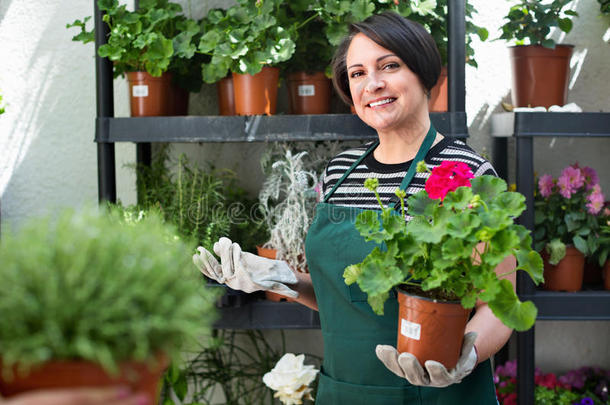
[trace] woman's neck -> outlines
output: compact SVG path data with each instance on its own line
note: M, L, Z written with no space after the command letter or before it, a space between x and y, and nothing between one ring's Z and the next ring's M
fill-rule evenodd
M407 126L396 130L378 131L379 145L373 152L375 159L381 163L388 164L393 164L406 162L413 159L416 155L427 134L431 124L428 115L425 118L414 122ZM434 143L435 144L442 139L442 135L437 134L437 138Z

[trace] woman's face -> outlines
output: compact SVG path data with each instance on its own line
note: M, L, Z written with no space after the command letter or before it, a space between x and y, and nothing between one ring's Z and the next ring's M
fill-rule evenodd
M397 55L376 43L360 32L352 40L347 52L346 63L350 89L355 109L358 115L365 123L378 131L396 130L409 125L409 121L423 114L428 114L427 104L428 100L423 87L419 79Z

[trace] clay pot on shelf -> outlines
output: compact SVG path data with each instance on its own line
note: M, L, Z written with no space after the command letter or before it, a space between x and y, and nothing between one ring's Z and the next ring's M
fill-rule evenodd
M166 72L159 77L154 77L146 72L128 72L127 76L130 98L130 109L132 117L153 116L162 116L169 115L171 98L171 74Z
M259 256L271 259L277 259L277 250L272 248L265 248L257 245L257 253ZM290 302L294 302L293 299L274 292L269 291L265 291L266 299L275 302L286 301Z
M543 288L547 290L556 291L564 291L571 292L580 291L582 288L585 260L584 255L573 246L566 246L566 256L556 265L553 265L548 262L548 256L545 252L542 255L544 262L544 281Z
M331 81L327 78L323 72L309 74L305 72L294 72L287 75L287 80L291 111L292 114L326 114L330 112L331 89Z
M145 362L126 362L119 365L119 374L115 376L110 375L98 365L87 361L51 361L40 366L34 367L25 375L13 367L13 377L9 379L4 377L0 378L0 396L9 397L33 390L83 387L100 387L120 385L128 386L135 392L142 392L146 394L151 404L158 404L161 378L168 365L168 359L163 356L156 359L149 364Z
M509 47L512 70L512 102L515 107L532 107L543 106L547 108L553 105L562 106L566 104L570 71L570 60L573 49L573 45L556 45L554 49L546 48L540 45L521 45Z
M436 85L431 89L430 94L430 98L428 103L429 111L432 112L444 112L448 111L448 90L447 67L443 66L438 80Z
M275 114L276 110L279 78L279 68L264 66L262 71L254 75L232 73L235 105L235 111L237 115L270 115Z
M218 100L219 115L224 116L230 116L235 115L235 107L234 94L233 79L231 75L227 76L216 83Z
M416 296L398 288L399 314L397 348L398 352L409 352L416 356L422 366L427 360L434 360L443 364L448 370L454 368L459 358L462 346L465 329L471 310L463 308L459 301L453 302L444 302Z

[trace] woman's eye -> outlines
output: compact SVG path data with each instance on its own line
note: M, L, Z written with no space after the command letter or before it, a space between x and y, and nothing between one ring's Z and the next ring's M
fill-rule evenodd
M364 73L360 71L355 71L350 74L350 75L351 78L355 78L360 76Z
M394 62L390 63L389 63L383 66L383 69L387 69L386 70L390 69L394 69L399 67L399 64Z

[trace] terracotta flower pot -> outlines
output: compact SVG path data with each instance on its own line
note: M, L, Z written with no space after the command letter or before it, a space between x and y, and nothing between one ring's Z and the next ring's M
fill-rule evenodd
M277 250L272 248L265 248L257 245L257 253L259 256L271 259L277 259ZM267 299L274 302L287 301L291 302L294 301L293 299L274 292L269 291L265 291L266 300Z
M584 255L573 246L568 246L566 249L566 256L556 265L551 265L548 261L548 255L543 252L544 268L544 281L543 288L547 290L556 291L565 291L572 292L581 290L582 286L585 260Z
M218 99L219 115L224 116L230 116L235 115L235 106L234 95L233 80L231 74L217 82L217 93Z
M233 81L235 105L235 111L237 115L260 115L264 114L269 115L275 114L276 110L278 86L279 80L279 68L264 66L262 71L254 75L232 73Z
M512 101L514 106L521 107L530 107L543 106L547 108L553 105L566 105L570 69L569 64L573 49L573 45L558 45L553 49L546 48L539 45L528 45L508 47L511 58L513 87L512 88Z
M444 112L448 111L448 90L447 67L443 66L437 83L431 90L428 105L430 112Z
M443 302L415 296L398 289L399 312L397 352L409 352L416 356L418 360L422 365L428 360L434 360L440 362L448 369L453 369L457 363L460 355L465 329L471 310L463 308L459 302Z
M287 79L291 110L292 114L327 114L330 110L331 88L331 81L327 78L323 72L319 72L311 74L304 72L296 72L288 75Z
M165 73L159 77L154 77L146 72L127 72L127 78L129 86L131 117L150 116L159 116L168 115L169 111L171 92L171 73Z
M157 404L159 395L159 385L164 371L167 367L169 361L164 357L160 357L151 365L140 362L127 362L120 365L120 371L118 375L114 376L108 374L98 365L84 361L52 361L44 364L40 367L34 368L26 375L19 374L14 366L13 371L14 379L5 379L0 374L0 396L10 397L28 391L42 389L86 387L99 387L119 385L126 385L131 387L133 391L145 393L149 398L151 404Z
M610 290L610 260L607 260L605 264L602 271L603 271L604 287L606 290Z

